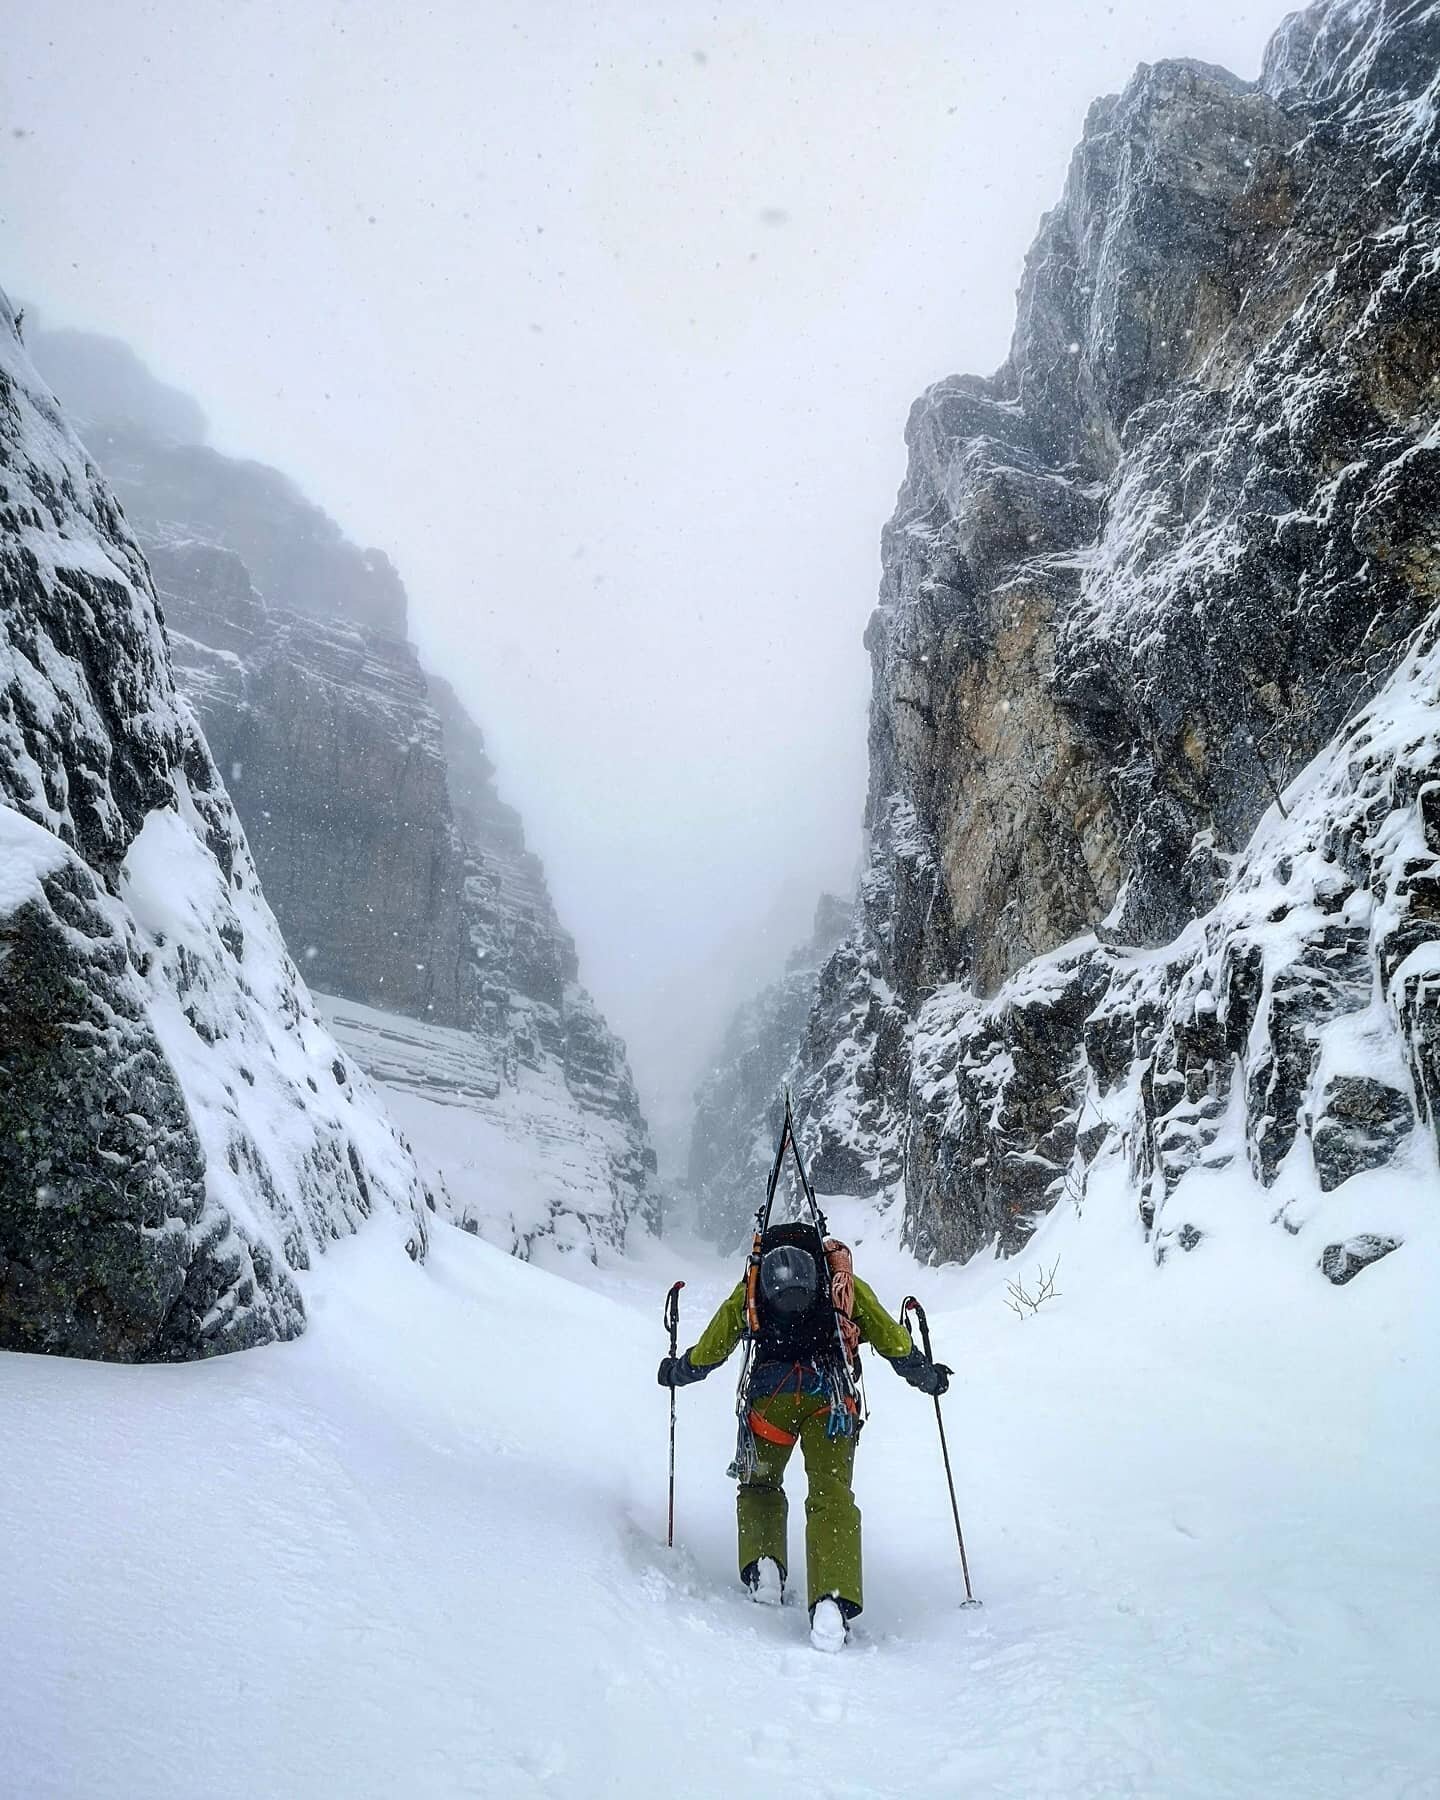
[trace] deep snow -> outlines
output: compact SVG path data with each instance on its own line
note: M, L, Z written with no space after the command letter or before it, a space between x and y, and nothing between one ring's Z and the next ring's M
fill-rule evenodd
M8 1549L0 1596L0 1787L19 1800L88 1795L731 1796L1406 1796L1435 1795L1439 1635L1434 1232L1335 1289L1264 1218L1157 1270L1140 1243L1132 1202L1119 1191L1048 1220L1024 1265L1060 1258L1060 1299L1024 1323L1004 1309L1005 1265L920 1271L859 1208L833 1211L887 1305L914 1287L928 1303L938 1352L960 1371L945 1405L980 1611L966 1611L929 1403L869 1361L872 1412L856 1467L866 1532L868 1607L843 1657L809 1649L803 1610L752 1607L732 1571L732 1371L679 1395L678 1549L664 1549L666 1402L654 1379L664 1286L683 1275L682 1334L689 1343L735 1271L698 1251L646 1243L581 1286L446 1230L423 1268L399 1254L397 1220L337 1246L308 1284L312 1323L304 1339L200 1365L127 1368L12 1356L0 1360L0 1539ZM799 1560L799 1469L792 1479L792 1560Z

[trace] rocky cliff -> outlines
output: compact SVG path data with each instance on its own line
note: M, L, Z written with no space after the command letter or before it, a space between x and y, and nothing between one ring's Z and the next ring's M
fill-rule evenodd
M1254 1183L1254 1206L1306 1235L1328 1272L1351 1269L1350 1237L1390 1242L1335 1205L1310 1205L1378 1166L1434 1169L1432 942L1439 934L1428 639L1440 591L1440 6L1409 0L1326 0L1282 25L1256 85L1198 63L1143 67L1124 92L1093 107L1061 197L1027 259L1010 358L994 377L941 380L911 411L908 471L883 541L881 598L866 635L873 666L868 862L855 931L826 964L795 1066L816 1173L833 1192L902 1193L907 1237L927 1255L1016 1249L1060 1198L1082 1199L1097 1168L1125 1163L1140 1186L1139 1222L1158 1252L1203 1241L1207 1173Z
M415 1257L425 1249L427 1195L414 1163L361 1073L318 1022L267 904L229 798L189 708L177 693L149 571L114 498L21 346L11 305L0 295L0 1021L0 1347L134 1360L191 1358L296 1334L305 1320L299 1276L326 1245L373 1214L389 1214Z
M406 594L396 570L382 551L351 544L331 518L302 495L290 478L262 464L226 457L204 444L173 440L144 423L104 413L120 382L104 383L102 346L110 345L117 359L131 355L123 344L71 333L31 334L36 360L49 373L54 362L77 378L94 380L96 389L76 388L73 401L62 389L62 397L75 408L87 442L125 508L147 539L164 542L195 540L235 553L270 607L377 629L403 638L406 627ZM77 335L93 347L83 362L66 349ZM160 414L158 403L143 410L146 418ZM132 372L127 389L132 396L139 378Z
M501 801L482 735L448 685L424 673L405 632L406 592L385 556L350 544L332 521L276 472L164 434L174 403L149 395L123 346L65 333L37 337L36 358L87 384L76 396L91 447L112 479L153 571L173 649L177 680L193 702L236 805L284 936L346 1048L381 1082L447 1212L511 1250L587 1254L622 1243L631 1220L653 1217L655 1162L624 1051L579 982L577 958L516 813ZM95 416L106 402L123 408L115 418Z

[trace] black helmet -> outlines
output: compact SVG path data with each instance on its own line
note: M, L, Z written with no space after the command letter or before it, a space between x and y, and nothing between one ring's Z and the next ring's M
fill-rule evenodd
M776 1315L793 1318L807 1311L815 1304L819 1291L819 1274L815 1258L809 1250L793 1244L782 1244L764 1251L761 1257L759 1272L759 1287L762 1304Z

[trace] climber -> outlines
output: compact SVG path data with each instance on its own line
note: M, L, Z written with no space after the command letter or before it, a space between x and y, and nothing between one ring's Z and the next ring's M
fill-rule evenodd
M814 1223L767 1224L773 1179L744 1275L690 1350L661 1360L658 1382L672 1390L702 1379L727 1359L743 1337L748 1343L739 1396L740 1441L730 1472L737 1477L738 1559L742 1580L759 1604L781 1605L788 1566L784 1470L798 1441L807 1473L806 1566L812 1644L828 1652L843 1649L851 1619L862 1611L861 1518L852 1491L853 1458L861 1424L858 1345L868 1341L911 1385L934 1397L947 1391L951 1370L930 1360L880 1304L870 1286L854 1276L849 1248L824 1235L824 1222L810 1195Z

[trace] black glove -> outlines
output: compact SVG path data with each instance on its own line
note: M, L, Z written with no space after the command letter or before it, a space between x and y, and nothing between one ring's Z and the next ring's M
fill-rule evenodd
M947 1392L952 1371L948 1366L931 1362L918 1347L912 1349L906 1356L893 1360L892 1367L911 1385L930 1396L937 1398Z
M696 1367L690 1360L689 1350L677 1357L663 1357L660 1363L657 1378L659 1384L663 1387L679 1388L701 1380L711 1371L707 1366Z

